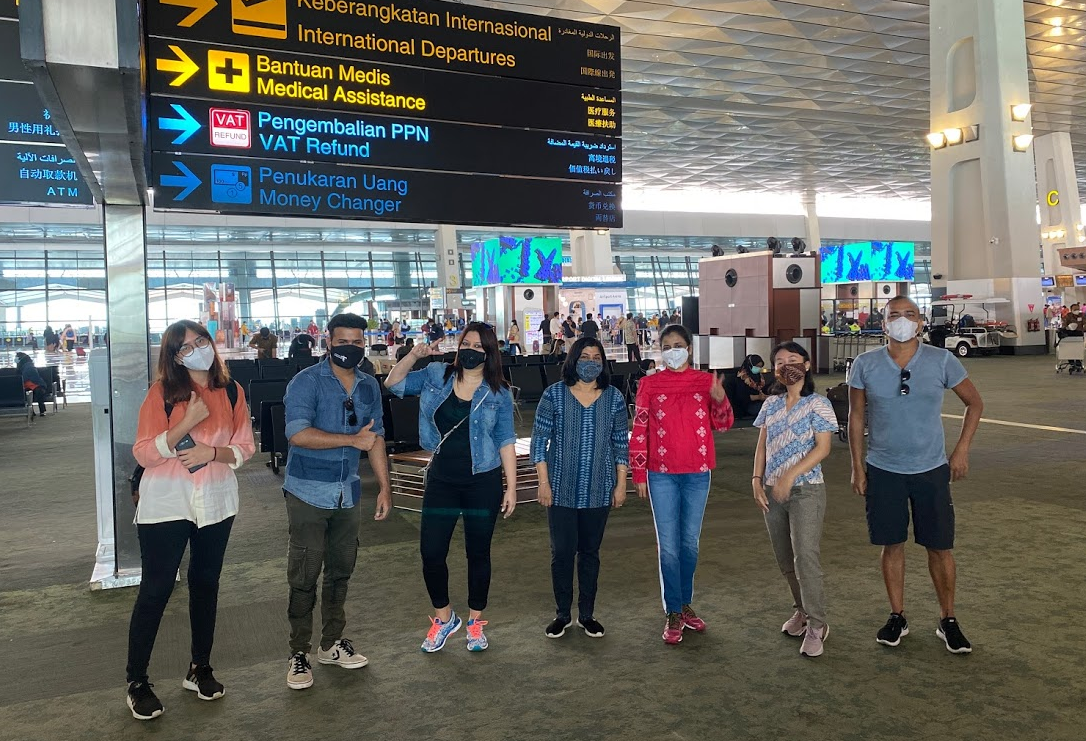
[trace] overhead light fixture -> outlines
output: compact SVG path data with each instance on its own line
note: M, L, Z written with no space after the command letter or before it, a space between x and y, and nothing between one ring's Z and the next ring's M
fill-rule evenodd
M1030 113L1032 108L1032 105L1028 103L1024 103L1020 104L1015 104L1011 106L1011 120L1018 122L1025 122Z
M609 230L605 229L597 229L596 232L599 235L607 235Z
M806 245L805 241L801 238L797 237L792 237L791 244L792 250L794 254L801 254L806 251Z
M926 138L930 146L934 149L941 149L947 145L947 138L943 132L933 132L926 135Z
M1012 149L1016 152L1026 152L1029 148L1034 138L1033 134L1012 135Z
M979 133L980 125L972 125L961 128L965 142L972 142L979 139Z
M946 139L947 144L951 146L959 144L963 141L964 137L963 131L959 128L951 128L945 130L942 132Z

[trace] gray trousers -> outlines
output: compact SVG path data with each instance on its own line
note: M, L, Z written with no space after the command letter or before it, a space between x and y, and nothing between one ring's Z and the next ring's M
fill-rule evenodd
M794 607L807 615L809 625L817 630L826 624L826 604L820 560L820 542L826 506L826 490L824 484L805 484L793 487L790 498L782 504L774 500L771 487L765 487L770 510L764 516L776 560L781 571L788 583L794 600Z
M355 566L359 544L360 506L337 509L319 509L284 491L289 525L289 544L287 572L289 588L288 619L291 627L290 652L310 652L313 632L313 613L316 601L318 580L323 566L323 583L321 593L322 637L319 645L326 650L342 637L346 622L345 604L348 585Z

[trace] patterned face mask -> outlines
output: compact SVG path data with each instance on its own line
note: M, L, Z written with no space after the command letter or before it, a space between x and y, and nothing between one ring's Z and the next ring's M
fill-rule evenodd
M804 380L806 376L806 368L804 363L794 363L781 366L776 369L776 376L779 381L788 387Z

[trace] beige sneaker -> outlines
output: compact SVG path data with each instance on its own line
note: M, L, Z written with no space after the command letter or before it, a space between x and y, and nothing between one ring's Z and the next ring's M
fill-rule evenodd
M782 626L781 632L792 637L799 637L803 636L807 628L807 615L798 609Z
M295 690L300 690L313 686L313 680L312 668L310 663L308 654L301 652L297 652L291 656L288 666L287 681L288 687Z
M824 650L823 643L828 638L829 630L828 624L819 631L809 628L806 630L800 652L802 656L814 658L823 654Z
M355 650L352 643L349 639L339 639L327 651L318 647L318 662L322 664L333 664L348 669L357 669L368 665L368 659Z

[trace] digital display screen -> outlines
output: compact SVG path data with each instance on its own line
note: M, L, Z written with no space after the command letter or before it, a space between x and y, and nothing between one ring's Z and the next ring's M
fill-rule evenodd
M620 33L617 27L577 22L551 16L534 15L435 0L404 0L373 2L347 2L343 0L222 0L218 2L150 0L146 21L149 35L284 50L335 58L360 59L425 68L615 89L620 87Z
M562 280L562 240L558 237L542 237L530 238L501 237L474 242L471 249L473 286L508 284L559 284Z
M513 224L531 226L560 225L565 228L613 227L619 213L617 185L603 184L351 166L344 165L153 153L152 166L159 177L154 206L178 210L344 218L362 220L380 219L424 223L473 223L495 225Z
M214 102L158 97L150 101L151 149L157 151L328 162L460 172L476 172L546 178L572 178L602 182L618 182L621 178L620 139L587 135L564 135L532 129L513 129L362 114L339 113L247 104L223 106Z
M820 250L821 260L821 283L832 284L876 281L897 282L914 280L915 262L915 244L910 242L862 242L856 243L822 246Z
M1074 275L1075 283L1075 287L1082 287L1086 286L1086 275Z
M1046 276L1041 277L1041 287L1055 287L1055 281L1054 277Z

